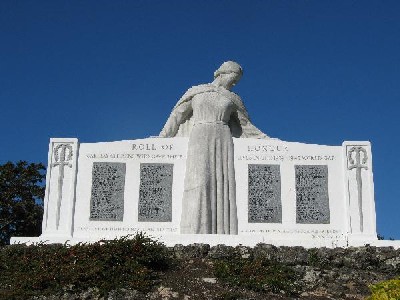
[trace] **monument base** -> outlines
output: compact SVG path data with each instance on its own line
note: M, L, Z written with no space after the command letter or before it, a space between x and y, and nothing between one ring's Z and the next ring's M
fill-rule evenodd
M189 245L194 243L256 246L259 242L278 246L329 247L346 247L367 245L400 247L400 241L377 241L373 184L371 147L369 142L345 142L340 146L329 146L270 140L246 138L234 139L234 154L238 235L194 234L181 234L181 221L188 138L157 138L101 143L79 143L77 139L50 139L42 236L35 238L13 237L11 243L68 243L93 242L105 239L113 239L142 232L170 246L177 244Z
M331 248L340 248L369 246L380 247L392 247L395 249L400 249L400 240L378 240L371 237L371 239L360 239L343 236L341 239L309 239L289 237L282 239L273 239L267 236L260 236L220 235L216 234L204 235L194 234L176 235L170 234L166 235L148 234L148 236L163 243L169 247L179 244L185 245L196 244L208 244L211 246L222 244L229 246L236 246L240 245L253 247L260 243L273 245L278 247L283 246L291 247L298 246L306 248L318 248L322 247ZM29 245L41 243L47 244L54 243L73 245L80 243L93 243L100 240L97 238L82 238L60 237L51 237L42 236L38 237L13 237L10 244L27 244ZM110 237L107 239L113 239L117 237Z

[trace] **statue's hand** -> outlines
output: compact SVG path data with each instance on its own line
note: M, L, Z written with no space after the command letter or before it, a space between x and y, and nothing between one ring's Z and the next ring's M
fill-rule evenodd
M164 138L168 137L164 129L163 129L158 136L154 136L160 138Z

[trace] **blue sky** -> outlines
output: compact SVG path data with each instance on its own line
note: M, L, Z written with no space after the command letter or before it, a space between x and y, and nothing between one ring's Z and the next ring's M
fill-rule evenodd
M345 140L372 141L378 231L386 237L400 238L400 134L400 1L210 1L17 1L1 0L0 5L0 125L2 129L0 153L0 162L23 160L46 163L49 137L77 137L82 142L109 141L140 138L158 134L176 101L189 86L211 81L214 70L225 60L236 60L244 67L244 76L234 90L243 98L254 124L269 135L284 140L317 144L340 145Z

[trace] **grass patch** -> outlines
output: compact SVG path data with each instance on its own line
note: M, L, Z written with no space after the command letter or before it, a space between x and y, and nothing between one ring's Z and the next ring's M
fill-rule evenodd
M74 246L58 245L47 245L41 244L33 246L19 245L11 245L0 249L0 299L24 299L37 295L45 295L61 293L67 290L75 292L81 291L91 288L98 288L101 295L106 295L111 291L121 287L134 289L144 292L150 291L158 279L159 272L167 269L171 263L167 248L162 244L147 237L140 233L132 237L126 237L109 241L100 241L93 244L79 244Z

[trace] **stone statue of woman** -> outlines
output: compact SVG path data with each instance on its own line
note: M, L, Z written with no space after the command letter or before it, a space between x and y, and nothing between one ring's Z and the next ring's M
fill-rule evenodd
M240 97L229 90L240 80L243 72L241 67L237 62L227 61L222 64L214 74L214 79L212 83L192 87L184 94L175 106L159 136L164 137L189 136L181 220L181 233L202 234L238 234L238 229L234 161L234 146L232 137L249 138L269 138L252 124Z

